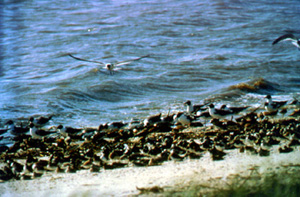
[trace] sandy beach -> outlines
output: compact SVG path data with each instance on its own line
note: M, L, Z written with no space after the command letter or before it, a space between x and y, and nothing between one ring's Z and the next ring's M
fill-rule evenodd
M243 195L256 194L262 194L268 196L275 193L279 196L288 190L288 196L296 196L296 191L290 190L291 186L300 185L300 156L299 147L295 147L293 152L287 153L278 153L278 146L272 146L270 156L262 157L248 152L240 153L237 149L225 151L227 154L224 160L217 161L213 161L208 152L200 159L193 160L187 159L180 161L168 161L159 166L137 167L132 166L123 168L108 170L101 169L100 172L92 173L87 170L81 170L74 173L56 173L48 172L41 177L31 180L14 180L6 182L0 184L0 190L1 196L125 196L146 195L168 196L172 195L185 196L214 196L217 194L221 196Z

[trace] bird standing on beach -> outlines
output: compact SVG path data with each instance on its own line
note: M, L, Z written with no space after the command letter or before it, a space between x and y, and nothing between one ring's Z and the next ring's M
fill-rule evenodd
M11 133L13 135L19 135L27 133L29 130L29 128L19 127L15 126L14 122L11 120L10 120L4 124L8 126L8 130L7 131Z
M274 45L278 43L278 42L285 41L291 41L293 45L297 47L299 51L300 49L300 39L296 38L293 34L289 33L290 34L286 34L279 37L273 41L272 45Z
M287 103L287 101L273 101L271 95L267 95L265 98L269 101L265 103L265 109L270 112L272 112L276 111Z
M69 127L64 127L63 125L59 125L57 128L57 129L60 133L62 135L65 137L69 136L70 135L75 135L82 132L82 129L80 129Z
M192 105L191 101L189 100L185 102L184 105L187 106L187 113L190 114L195 113L200 110L204 108L203 107L206 105Z
M270 117L275 116L276 116L279 110L278 109L280 108L277 108L271 105L267 102L264 103L264 104L266 111L264 111L260 114L258 115L262 118L266 116Z
M209 113L212 118L221 119L225 118L226 116L233 115L233 112L227 111L228 110L215 109L215 106L212 104L210 104L209 107Z
M183 125L190 125L193 120L195 120L195 118L187 114L182 112L178 112L173 118L174 118L174 120Z
M225 105L222 105L220 109L223 110L225 110L231 112L235 114L237 114L247 109L248 107L249 109L249 106L237 107L228 107L224 104Z
M32 138L37 139L43 139L41 138L46 137L57 132L53 131L48 131L35 128L37 127L32 123L31 122L29 126L30 130L30 133L32 137Z
M134 61L138 61L138 60L151 56L149 55L141 56L141 57L133 59L122 61L114 63L105 63L98 61L84 59L77 57L76 57L71 54L67 54L71 57L77 60L89 62L93 63L97 63L101 65L101 66L105 66L107 70L109 70L111 75L112 75L115 73L113 72L115 67L118 66L129 64Z
M148 126L156 123L161 121L161 113L158 114L150 116L145 119L144 118L143 124L144 122L144 126Z
M42 116L37 119L33 118L35 117L30 117L29 122L35 124L37 126L41 127L45 125L51 120L53 116L45 117Z

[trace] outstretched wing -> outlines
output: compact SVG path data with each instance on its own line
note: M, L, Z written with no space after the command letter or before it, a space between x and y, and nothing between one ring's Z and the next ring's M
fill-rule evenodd
M138 58L134 59L127 60L115 63L114 65L117 66L128 64L134 61L138 61L138 60L151 56L149 55L144 55L146 56L142 56Z
M104 63L97 61L92 60L88 60L76 57L71 54L68 54L69 56L77 60L89 62L96 63L100 64L105 65Z
M286 34L279 37L275 40L273 41L272 45L274 45L279 42L282 41L287 41L288 40L293 41L297 41L297 39L294 35L289 33L290 34Z

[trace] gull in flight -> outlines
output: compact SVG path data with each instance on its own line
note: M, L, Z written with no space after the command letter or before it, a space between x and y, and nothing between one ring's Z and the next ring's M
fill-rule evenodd
M113 72L115 67L117 66L124 65L128 64L134 61L138 61L138 60L151 56L149 55L141 56L141 57L134 59L127 60L114 63L105 63L98 61L84 59L77 57L76 57L71 54L67 54L71 57L77 60L84 61L88 62L97 63L101 65L106 67L107 70L109 70L111 75L112 75L115 73Z
M293 34L289 33L290 34L286 34L279 37L273 41L272 45L274 45L278 43L278 42L285 41L291 41L293 45L297 47L299 51L300 49L300 39L296 38Z

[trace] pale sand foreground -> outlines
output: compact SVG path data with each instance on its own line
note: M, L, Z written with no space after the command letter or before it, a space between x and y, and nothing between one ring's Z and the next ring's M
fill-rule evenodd
M267 176L272 177L279 176L280 181L293 183L300 182L300 154L299 147L295 147L293 152L279 154L277 150L278 147L274 146L269 157L262 157L248 153L241 153L237 150L225 151L229 153L224 160L218 161L212 161L208 152L200 160L186 160L179 162L172 161L166 162L162 166L140 167L129 167L111 170L102 171L98 173L90 173L89 171L83 170L73 174L67 173L62 173L58 174L52 173L47 174L37 179L25 181L11 181L0 184L0 195L3 196L100 196L128 196L140 194L140 191L136 188L149 188L157 186L163 189L164 193L146 193L146 195L160 195L162 196L174 194L183 195L181 194L196 195L202 194L210 190L219 190L223 191L240 187L245 184L257 186L267 180Z

